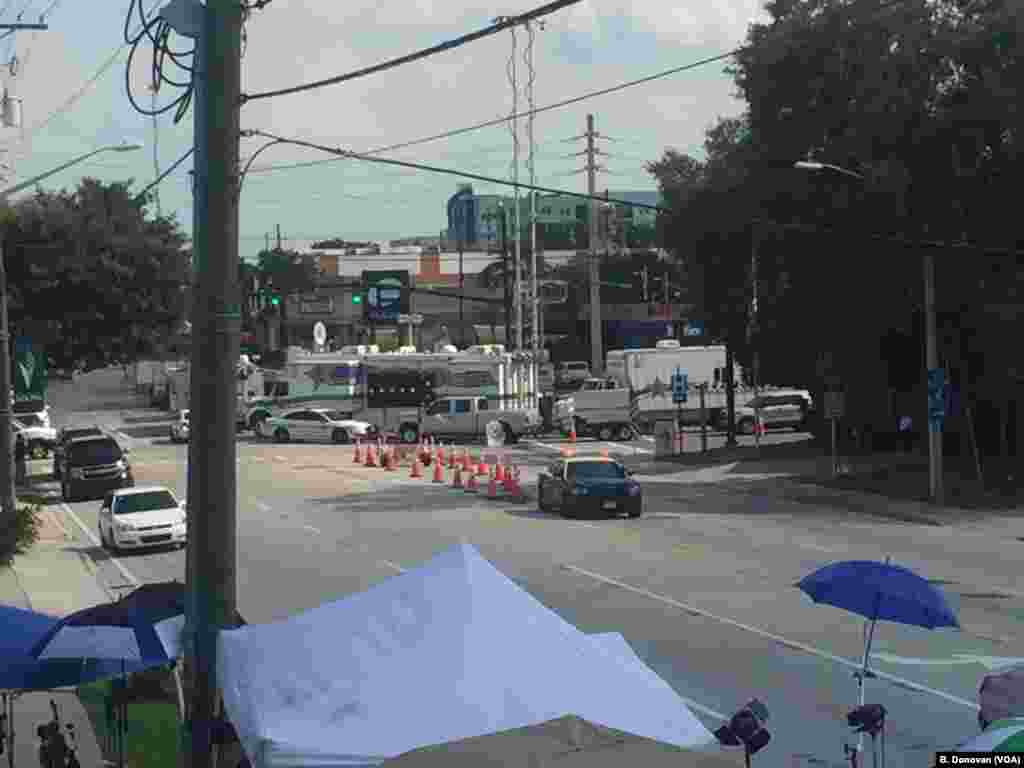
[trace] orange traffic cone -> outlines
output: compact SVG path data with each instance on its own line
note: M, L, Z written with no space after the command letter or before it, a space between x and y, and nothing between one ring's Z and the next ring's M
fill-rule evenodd
M470 469L471 462L471 458L469 453L468 448L464 448L463 454L461 462L464 470L468 472Z
M569 439L570 443L576 444L577 439L577 435L576 430L574 425L570 430Z
M609 452L607 448L604 448L600 449L599 454L602 458L609 458Z
M423 478L422 466L418 458L413 461L410 476L410 478Z
M357 440L354 453L353 464L359 464L363 463L364 458L363 460L361 441Z
M365 457L365 467L374 468L378 466L377 457L377 452L374 446L372 444L368 446Z
M445 455L444 450L442 445L435 445L434 450L435 456L435 460L439 463L445 463Z
M511 501L521 504L525 499L520 482L520 471L518 467L513 466L512 471L513 485Z
M505 476L504 469L499 459L496 463L494 473L496 482L503 482Z
M444 464L440 461L435 461L433 465L433 474L432 483L445 483L444 468Z
M454 450L448 455L448 469L455 470L457 467L458 462Z
M482 454L479 464L478 463L476 474L479 476L484 476L489 474L489 468L485 458Z
M453 469L452 489L461 490L463 487L462 476L462 471L460 466L456 465Z
M475 475L473 472L469 472L469 475L465 486L464 493L478 493L478 483Z

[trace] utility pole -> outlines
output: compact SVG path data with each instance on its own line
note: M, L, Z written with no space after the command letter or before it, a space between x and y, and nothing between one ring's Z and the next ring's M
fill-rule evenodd
M0 536L13 537L16 508L16 497L14 482L12 414L11 405L11 361L6 268L5 267L7 231L8 227L6 197L12 192L8 190L0 199L0 394L0 464ZM7 30L10 36L19 30L47 30L49 26L41 21L37 24L1 24L0 30ZM20 110L15 110L13 120L8 116L5 89L3 109L3 126L8 127L20 127Z
M598 376L603 368L603 340L600 295L600 276L598 258L598 239L596 189L596 173L598 169L595 158L596 154L595 142L594 119L593 114L588 114L586 135L587 143L587 159L586 168L588 181L589 207L589 260L591 363L591 375Z
M270 235L269 233L265 233L265 251L268 252L270 251Z
M929 380L935 371L940 369L938 353L936 317L935 278L934 252L925 245L923 254L926 349L926 364ZM941 420L932 418L931 409L930 394L926 415L928 422L929 474L930 498L934 504L941 506L944 502L943 461L943 426Z
M276 224L276 248L280 251L282 247L282 243L281 230L280 224Z
M506 345L511 346L512 337L511 333L512 311L512 300L509 263L509 252L507 240L507 212L502 205L501 212L501 246L502 252L504 300L506 335Z
M751 263L751 274L752 296L748 329L748 343L752 349L752 380L755 404L759 393L760 375L760 363L757 336L758 332L759 306L759 256L760 234L758 222L754 220L752 224ZM755 407L754 421L755 427L755 444L760 449L761 437L761 418L760 409Z
M237 623L236 544L237 467L235 439L236 383L241 318L238 272L239 121L242 6L235 0L174 0L160 12L175 31L195 39L194 186L195 230L193 234L194 290L191 385L194 426L190 439L188 473L189 529L186 570L187 596L185 651L191 679L186 726L189 738L184 761L192 768L213 768L212 725L220 713L217 679L217 633Z
M726 385L726 423L727 433L725 446L730 448L737 447L735 415L735 393L733 349L731 341L727 336L725 355L725 369L724 373Z
M469 212L465 197L463 200L463 217L460 217L460 230L458 235L459 277L459 308L460 336L465 333L464 322L464 301L465 297L464 282L464 239L465 229L468 228L468 218Z

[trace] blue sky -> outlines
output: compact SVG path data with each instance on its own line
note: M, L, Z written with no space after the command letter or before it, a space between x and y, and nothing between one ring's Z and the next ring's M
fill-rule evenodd
M6 187L28 179L88 150L127 138L145 143L144 151L104 155L46 180L44 187L72 187L83 174L113 181L135 178L137 190L155 178L154 145L161 170L185 153L192 141L192 112L176 126L168 113L154 120L134 112L125 94L126 49L119 52L128 0L58 0L47 17L48 32L20 32L0 42L5 87L23 102L23 130L0 128ZM358 150L411 140L498 117L511 111L513 96L506 69L514 45L510 31L429 59L367 78L303 94L249 102L243 109L241 126ZM242 90L255 93L350 71L487 26L498 12L511 16L542 4L539 0L507 0L507 7L471 0L275 0L248 21ZM534 100L538 106L641 77L730 49L742 42L748 24L765 16L757 0L692 1L687 5L630 0L587 0L549 17L534 42ZM312 150L276 146L259 157L241 195L241 253L251 257L278 223L286 239L330 238L376 239L438 233L445 225L445 203L459 179L352 161L329 162L309 168L265 170L270 167L325 158ZM594 113L597 130L615 140L601 143L609 173L599 177L599 188L652 189L655 185L642 166L669 146L697 154L706 128L720 116L737 115L743 108L719 63L538 115L535 122L535 168L539 185L583 191L582 159L569 157L585 145L567 140L584 132L587 112ZM392 157L511 178L513 138L508 126L498 126L403 150ZM162 210L175 212L186 231L191 229L192 211L188 160L159 187ZM0 22L35 20L54 0L0 0ZM130 77L138 100L148 106L149 48L142 47ZM526 106L525 30L518 32L516 50L521 110ZM527 179L527 124L520 123L520 179ZM242 143L243 158L261 145L249 138ZM493 185L473 183L478 192L500 191ZM92 80L112 55L115 63ZM159 103L174 97L166 85Z

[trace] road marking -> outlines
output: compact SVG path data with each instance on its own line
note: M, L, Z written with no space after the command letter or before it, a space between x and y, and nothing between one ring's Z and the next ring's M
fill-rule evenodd
M303 529L311 532L315 534L319 535L321 534L321 530L313 526L309 525L303 525Z
M255 504L259 510L263 512L267 512L271 511L270 505L260 501L256 501Z
M611 447L619 450L625 453L630 453L650 454L653 452L644 448L639 448L635 446L628 446L612 442L607 442L606 444Z
M914 666L948 666L970 664L980 664L990 671L994 671L1019 664L1024 662L1024 658L983 656L968 654L954 654L952 658L936 659L905 657L880 652L871 654L873 658L892 664L900 664Z
M563 446L552 445L532 440L525 441L521 441L531 446L538 447L553 451L560 452Z
M690 614L713 620L718 622L770 640L786 647L812 655L851 669L857 670L861 668L860 663L821 650L805 644L790 640L763 629L742 623L735 620L717 615L676 600L570 564L562 564L563 568L590 578L683 610ZM973 702L942 691L930 688L910 680L874 669L870 670L875 676L919 692L926 693L973 710L978 712L979 706Z
M102 543L65 502L61 502L60 506L63 510L92 544L97 547L103 548ZM134 586L139 586L140 582L119 560L108 553L108 557L123 577Z
M279 455L274 455L273 458L276 461L281 462L285 462L288 460L287 457Z

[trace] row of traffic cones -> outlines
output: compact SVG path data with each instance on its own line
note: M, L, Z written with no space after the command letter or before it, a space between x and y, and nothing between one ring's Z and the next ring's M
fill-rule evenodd
M468 493L479 493L481 483L477 478L487 478L486 496L490 499L507 498L512 501L519 502L524 500L522 489L519 482L521 470L515 465L503 466L500 460L490 467L483 455L477 460L470 456L468 449L464 448L461 456L457 456L454 447L446 453L443 446L424 441L419 447L413 459L409 478L417 479L424 478L424 466L433 466L431 481L436 484L445 484L446 457L448 469L452 472L451 488ZM379 467L389 471L396 471L401 456L394 446L387 446L380 440L377 445L369 443L364 450L361 442L357 441L353 460L353 464L369 467Z

